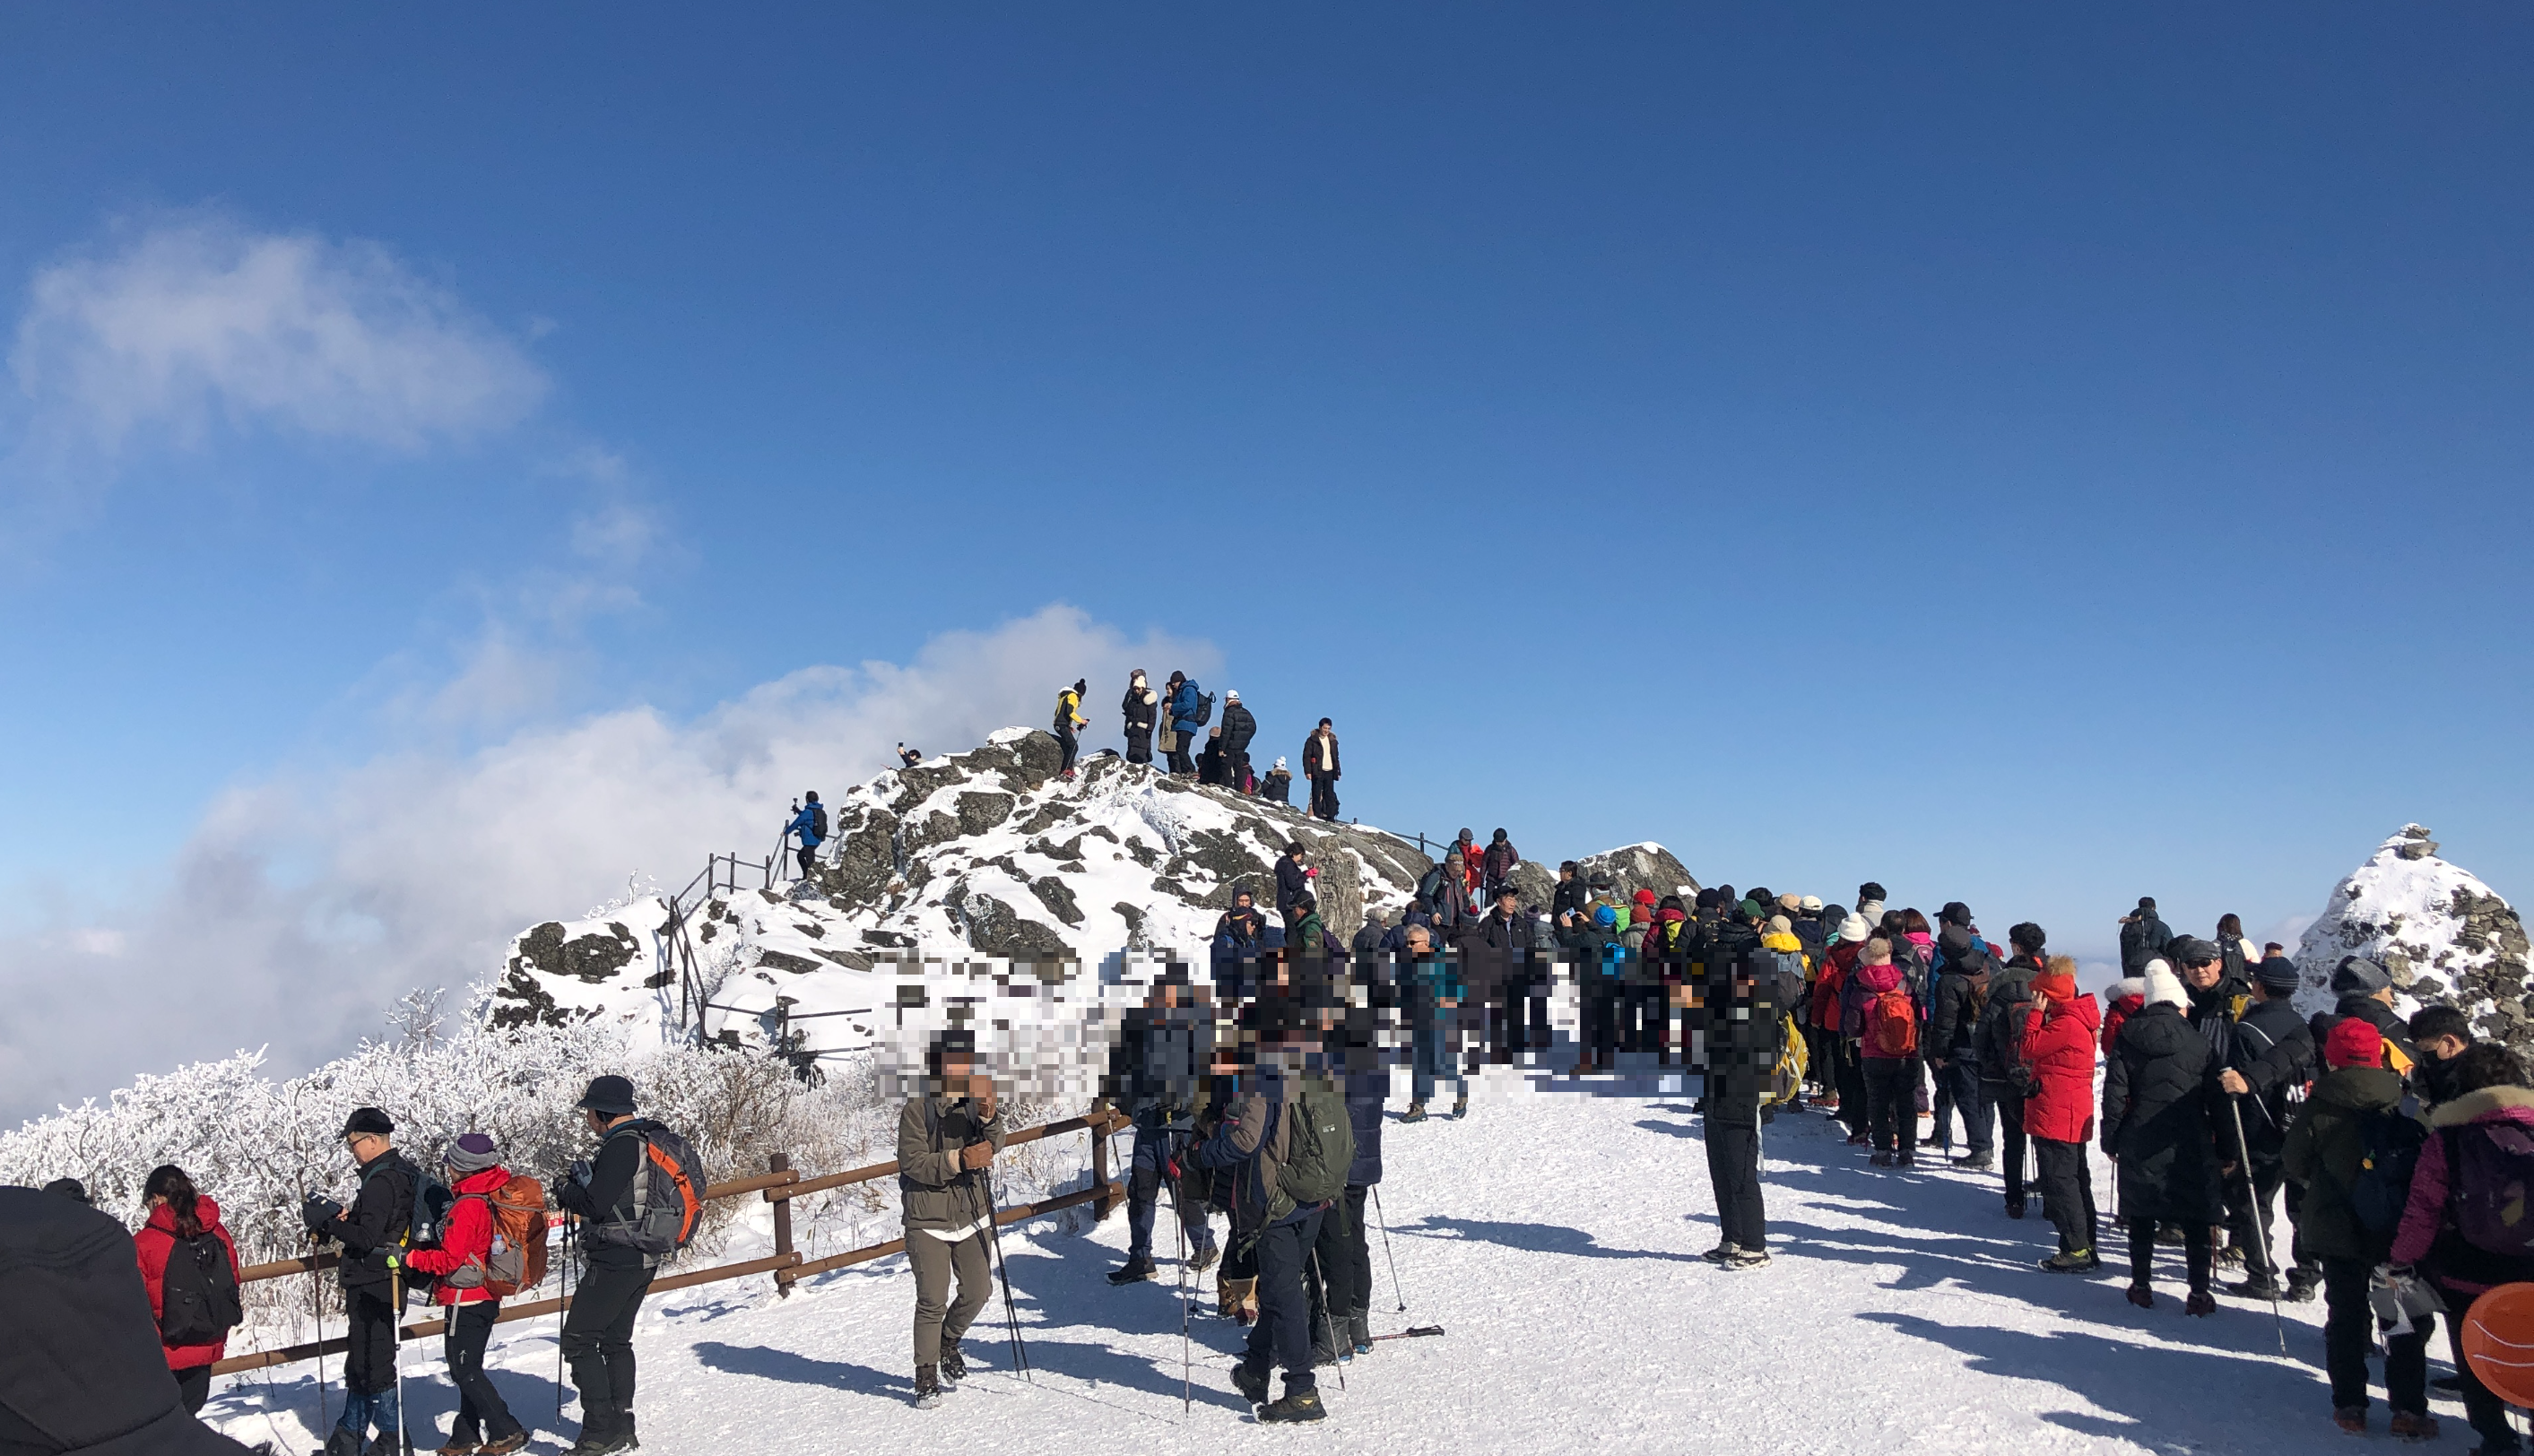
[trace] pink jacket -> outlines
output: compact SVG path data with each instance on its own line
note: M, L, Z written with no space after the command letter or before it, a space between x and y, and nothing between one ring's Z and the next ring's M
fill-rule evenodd
M2430 1117L2431 1136L2422 1144L2404 1211L2391 1251L2393 1263L2417 1263L2426 1258L2446 1224L2449 1173L2443 1130L2474 1123L2508 1122L2534 1131L2534 1090L2504 1085L2465 1094L2436 1107ZM2442 1274L2443 1281L2464 1292L2478 1293L2489 1287Z

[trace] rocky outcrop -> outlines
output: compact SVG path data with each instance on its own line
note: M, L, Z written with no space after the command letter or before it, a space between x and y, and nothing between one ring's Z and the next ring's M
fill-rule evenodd
M2335 886L2321 917L2307 929L2295 956L2305 985L2299 1004L2316 1009L2331 1003L2327 981L2344 956L2356 954L2380 961L2391 973L2396 989L2396 1007L2406 1013L2431 1002L2456 1005L2472 1017L2478 1034L2534 1053L2534 995L2527 986L2529 940L2513 907L2477 878L2438 856L2439 846L2426 827L2410 823L2383 842L2365 864Z

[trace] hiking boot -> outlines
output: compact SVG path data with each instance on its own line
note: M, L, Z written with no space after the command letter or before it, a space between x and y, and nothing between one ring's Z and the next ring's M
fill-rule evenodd
M1915 1152L1905 1151L1895 1155L1896 1165L1902 1168L1914 1168L1916 1161Z
M2225 1270L2243 1269L2247 1262L2245 1252L2241 1247L2230 1244L2212 1250L2211 1263L2213 1268Z
M2460 1398L2463 1386L2462 1378L2459 1374L2432 1379L2428 1383L2428 1389L2433 1392Z
M1372 1353L1374 1346L1368 1323L1368 1311L1359 1309L1348 1317L1346 1333L1358 1357Z
M323 1456L362 1456L362 1443L358 1432L338 1426L330 1434L323 1450Z
M927 1410L935 1408L942 1402L943 1394L935 1365L924 1365L918 1366L915 1377L913 1404L916 1409Z
M2438 1438L2440 1432L2439 1424L2434 1417L2424 1413L2394 1412L2389 1420L2387 1432L2397 1438L2408 1440L2425 1440Z
M1720 1265L1728 1262L1738 1251L1738 1247L1729 1242L1724 1242L1698 1256L1704 1261Z
M449 1441L437 1449L436 1456L474 1456L481 1448L482 1444L478 1439L452 1434Z
M2081 1273L2092 1271L2100 1267L2100 1261L2091 1248L2060 1252L2040 1261L2040 1267L2047 1272L2058 1273Z
M2314 1276L2303 1270L2297 1270L2290 1274L2286 1288L2286 1300L2296 1303L2311 1303L2317 1298L2321 1282L2319 1276Z
M1218 1247L1210 1244L1197 1249L1189 1265L1189 1273L1200 1275L1213 1267L1220 1257L1220 1251Z
M1331 1341L1331 1332L1323 1322L1313 1336L1311 1347L1311 1364L1314 1368L1334 1365L1340 1363L1339 1353ZM1351 1346L1348 1353L1351 1359Z
M2026 1209L2026 1199L2020 1197L2011 1197L2006 1200L2005 1207L2009 1219L2020 1220L2025 1217Z
M1265 1367L1253 1367L1245 1360L1232 1367L1231 1379L1237 1391L1253 1406L1267 1403L1270 1386L1270 1373Z
M967 1378L968 1372L962 1349L956 1340L946 1339L942 1342L937 1369L940 1380L954 1384Z
M1399 1121L1404 1123L1418 1122L1426 1120L1428 1115L1424 1102L1416 1101L1404 1112Z
M1296 1386L1289 1377L1285 1396L1273 1403L1261 1407L1257 1414L1261 1423L1289 1423L1315 1422L1325 1419L1326 1413L1314 1385Z
M623 1437L602 1423L585 1420L578 1439L566 1451L565 1456L612 1456L629 1448ZM919 1376L919 1390L925 1377L920 1371Z
M2218 1306L2212 1295L2205 1290L2192 1291L2187 1298L2185 1307L2186 1314L2197 1316L2205 1316L2213 1314Z
M1870 1162L1871 1166L1879 1168L1891 1168L1896 1166L1896 1155L1887 1151L1877 1151L1872 1155Z
M2178 1224L2164 1223L2158 1226L2153 1243L2159 1245L2177 1247L2185 1245L2187 1241L2182 1230Z
M1469 1104L1468 1095L1464 1093L1457 1097L1452 1109L1452 1116L1457 1120L1467 1117Z
M2141 1308L2152 1308L2154 1304L2152 1293L2146 1284L2133 1283L2126 1292L2126 1298L2129 1303Z
M1732 1255L1723 1261L1722 1268L1734 1271L1754 1270L1768 1266L1772 1261L1772 1255L1764 1248L1736 1248Z
M477 1447L477 1456L509 1456L525 1448L529 1442L530 1436L524 1428L509 1436L486 1442Z
M1154 1279L1157 1268L1149 1255L1131 1255L1125 1265L1109 1273L1107 1280L1113 1286L1120 1286Z
M1846 1140L1846 1144L1852 1146L1868 1145L1870 1141L1869 1134L1862 1132L1850 1134Z
M2368 1430L2368 1410L2363 1406L2336 1408L2333 1417L2334 1424L2345 1432L2363 1434Z
M1991 1171L1996 1167L1993 1155L1986 1153L1974 1153L1959 1162L1957 1166L1965 1171Z
M2255 1302L2279 1302L2287 1297L2286 1291L2273 1283L2256 1278L2225 1286L2226 1292L2232 1297Z

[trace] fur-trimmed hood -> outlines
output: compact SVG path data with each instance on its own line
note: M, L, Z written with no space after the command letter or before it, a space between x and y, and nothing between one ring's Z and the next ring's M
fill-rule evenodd
M2142 976L2131 976L2118 981L2104 993L2105 1003L2115 1003L2128 999L2136 999L2142 1003L2146 995L2146 985Z
M2467 1093L2437 1106L2428 1119L2433 1127L2460 1126L2471 1122L2502 1118L2534 1125L2534 1089L2501 1085Z

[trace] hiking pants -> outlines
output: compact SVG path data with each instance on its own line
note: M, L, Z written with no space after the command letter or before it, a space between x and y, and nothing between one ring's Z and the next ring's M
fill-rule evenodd
M1258 1317L1247 1338L1244 1363L1259 1372L1280 1366L1285 1371L1287 1391L1314 1389L1310 1306L1303 1280L1307 1257L1318 1242L1324 1210L1313 1208L1264 1230L1256 1244Z
M1166 1165L1173 1135L1167 1128L1136 1126L1128 1179L1129 1259L1150 1258L1159 1201L1167 1183L1191 1254L1212 1246L1212 1237L1203 1208L1186 1202L1169 1179Z
M1597 965L1582 968L1578 978L1580 1020L1579 1062L1589 1060L1602 1066L1610 1065L1616 1046L1619 982Z
M2026 1198L2025 1169L2027 1141L2023 1122L2024 1098L2008 1083L1985 1079L1982 1083L1982 1096L1995 1110L2002 1131L2002 1166L2005 1182L2005 1197L2010 1204L2021 1204ZM2090 1176L2088 1172L2086 1187L2090 1208Z
M581 1401L584 1427L597 1423L601 1429L613 1428L619 1417L632 1414L634 1399L635 1362L632 1341L635 1319L656 1272L653 1268L592 1265L585 1269L564 1319L561 1346Z
M1854 1041L1842 1035L1834 1034L1831 1038L1837 1080L1836 1087L1840 1099L1838 1120L1845 1125L1851 1137L1867 1133L1869 1127L1870 1100L1858 1046Z
M1462 1095L1466 1095L1467 1083L1458 1062L1447 1045L1447 1028L1442 1025L1426 1025L1414 1030L1415 1059L1412 1079L1412 1101L1421 1105L1432 1098L1438 1079L1449 1081ZM1450 1017L1456 1008L1437 1008L1435 1014L1439 1017Z
M396 1375L396 1325L398 1306L384 1293L371 1289L344 1291L348 1318L347 1341L343 1368L345 1399L336 1426L356 1434L372 1427L382 1436L400 1437L400 1414Z
M1712 1115L1702 1122L1709 1171L1723 1241L1745 1250L1766 1249L1765 1202L1760 1177L1760 1129L1757 1123L1720 1122Z
M1061 761L1059 772L1069 772L1074 768L1078 753L1078 734L1068 723L1056 727L1055 733L1061 750Z
M2461 1397L2470 1426L2481 1440L2482 1452L2508 1453L2519 1450L2520 1439L2509 1424L2506 1404L2482 1382L2464 1355L2461 1332L2472 1305L2480 1296L2437 1282L2436 1287L2448 1311L2447 1326L2452 1362L2462 1381Z
M2036 1138L2031 1140L2037 1156L2039 1185L2045 1213L2057 1229L2061 1253L2095 1248L2099 1231L2086 1143ZM2011 1190L2009 1197L2021 1197L2021 1187ZM2020 1156L2013 1170L2020 1175Z
M1950 1097L1938 1103L1938 1128L1940 1137L1949 1132L1945 1110L1949 1106L1960 1114L1964 1128L1965 1150L1969 1156L1994 1155L1994 1121L1977 1062L1970 1057L1959 1055L1948 1061L1937 1076L1940 1088L1950 1088Z
M1167 751L1166 759L1169 773L1184 776L1193 774L1195 770L1189 748L1190 736L1186 731L1179 731L1175 734L1172 747Z
M1311 788L1309 813L1315 817L1332 822L1338 818L1339 804L1334 778L1315 775L1310 778Z
M955 1345L989 1299L993 1283L988 1231L977 1231L955 1242L946 1242L922 1229L906 1230L907 1251L918 1282L913 1330L914 1363L919 1366L937 1365L944 1344ZM954 1272L956 1277L956 1299L951 1298Z
M189 1415L198 1415L208 1399L212 1374L211 1364L207 1364L173 1371L181 1403Z
M2242 1250L2248 1278L2257 1283L2280 1284L2272 1207L2286 1180L2281 1159L2256 1152L2248 1168L2239 1166L2236 1174L2225 1181L2226 1225L2234 1245ZM2253 1220L2259 1216L2259 1238Z
M1356 1312L1367 1309L1370 1294L1370 1265L1361 1228L1367 1187L1354 1184L1324 1214L1310 1254L1319 1278L1308 1281L1314 1295L1309 1333L1316 1342L1328 1334L1321 1322L1325 1315L1334 1321L1338 1335L1334 1345L1345 1346L1345 1322Z
M816 846L805 844L796 849L796 857L800 870L800 878L806 880L814 878L815 868Z
M2196 1294L2208 1290L2212 1249L2211 1229L2207 1225L2194 1221L2183 1225L2188 1288ZM2134 1283L2142 1287L2151 1283L2158 1219L2136 1218L2129 1221L2130 1253ZM2364 1304L2364 1279L2362 1270L2360 1297Z
M2367 1297L2373 1262L2363 1258L2324 1258L2323 1263L2326 1310L2325 1333L2326 1367L2334 1409L2368 1407L2368 1362L2374 1329L2381 1327ZM2428 1411L2426 1384L2426 1346L2437 1316L2414 1315L2411 1334L2396 1337L2387 1332L2384 1381L2389 1409L2423 1415ZM2207 1236L2196 1227L2186 1230L2204 1240Z
M1872 1145L1877 1152L1914 1153L1917 1143L1917 1130L1914 1105L1916 1063L1910 1059L1866 1058L1862 1062Z
M2291 1231L2290 1236L2291 1281L2302 1281L2310 1286L2319 1287L2323 1278L2321 1259L2307 1249L2302 1239L2301 1216L2307 1184L2288 1180L2285 1183L2284 1205Z
M1545 1003L1548 989L1546 975L1538 967L1519 963L1506 969L1502 982L1501 1000L1494 1008L1497 1034L1494 1049L1499 1063L1521 1064L1524 1057L1537 1043L1545 1045L1550 1035Z
M444 1352L452 1380L460 1397L452 1434L452 1443L500 1441L521 1430L484 1367L485 1352L501 1307L498 1300L487 1300L455 1306L450 1310Z

